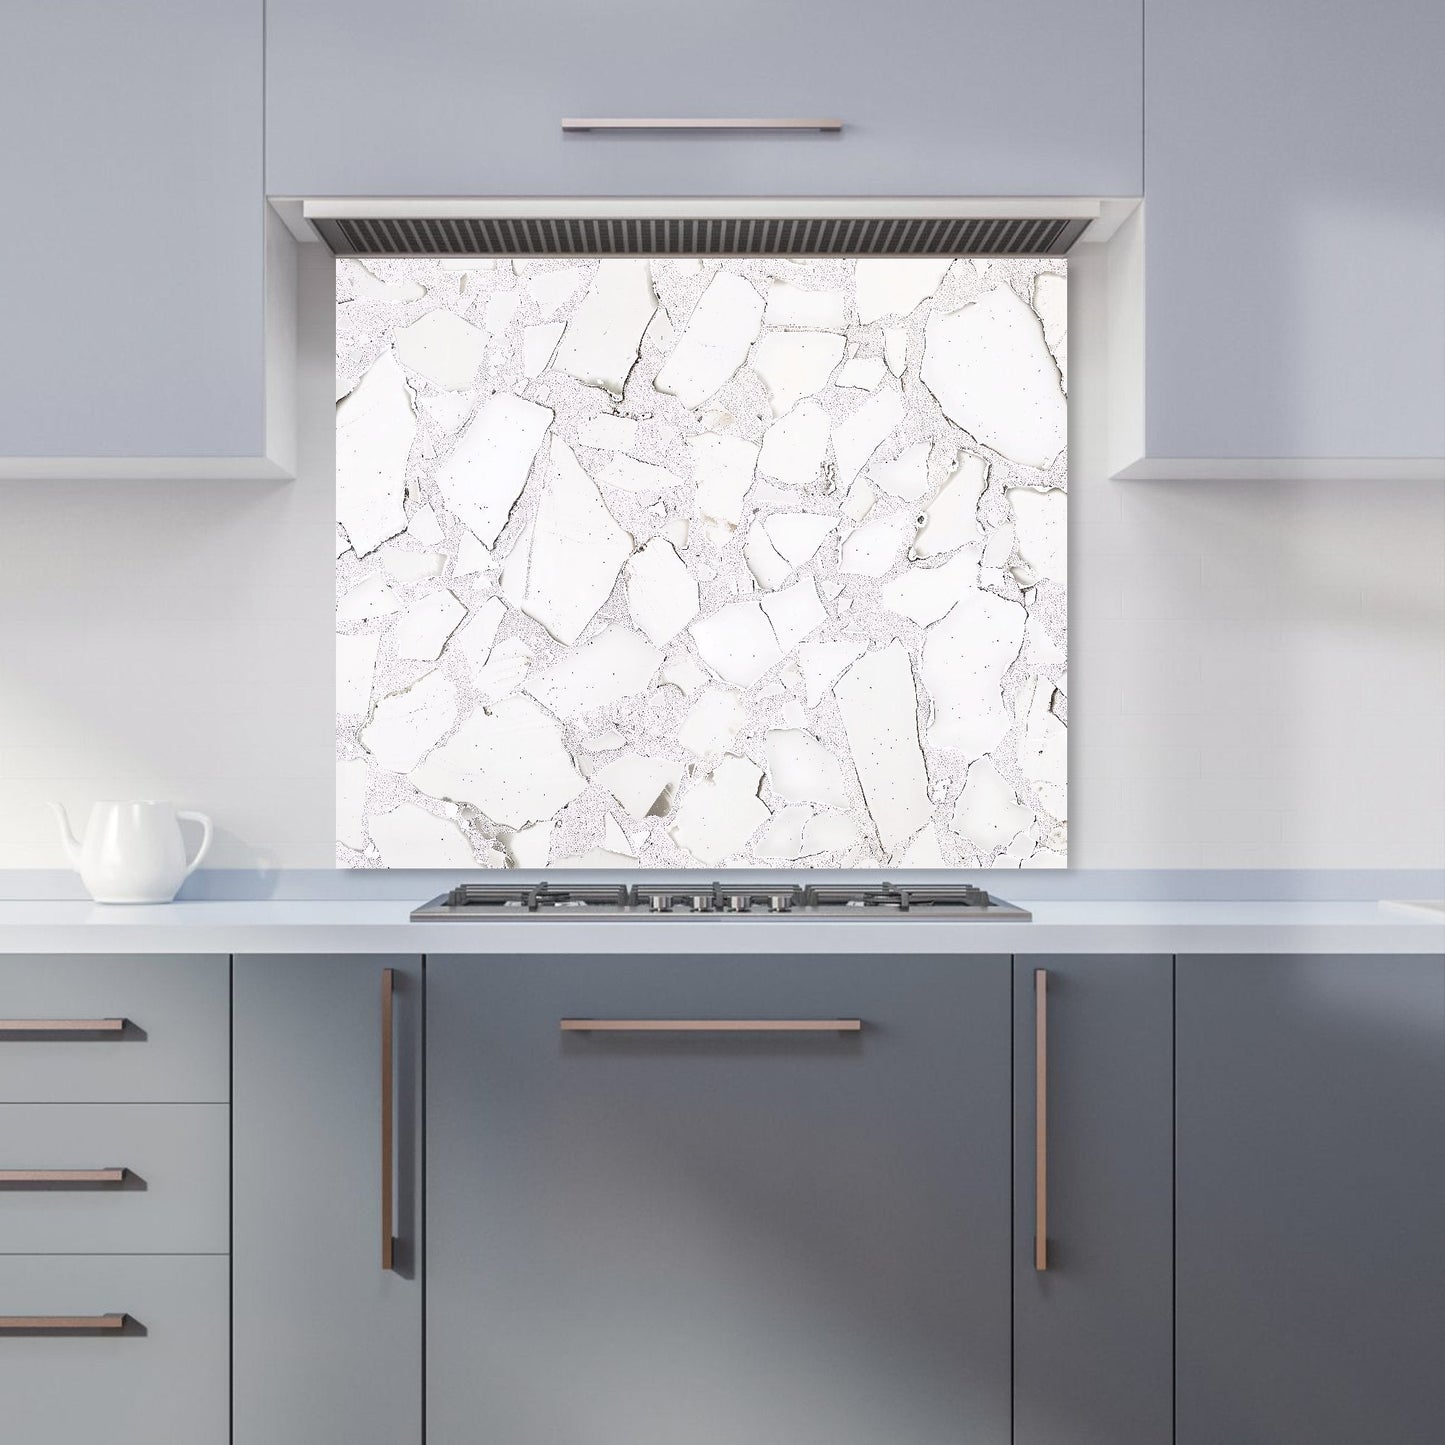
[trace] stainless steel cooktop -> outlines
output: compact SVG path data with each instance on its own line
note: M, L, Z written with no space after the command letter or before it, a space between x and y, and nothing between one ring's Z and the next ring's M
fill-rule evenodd
M833 919L930 919L993 921L1030 921L1031 913L969 884L816 883L680 884L664 880L631 884L465 883L413 910L412 921L548 918L759 917L797 916Z

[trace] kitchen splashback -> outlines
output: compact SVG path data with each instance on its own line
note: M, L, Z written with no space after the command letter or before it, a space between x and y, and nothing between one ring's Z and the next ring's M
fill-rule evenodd
M1056 867L1066 862L1066 263L1056 259L405 259L337 262L337 865L350 867Z

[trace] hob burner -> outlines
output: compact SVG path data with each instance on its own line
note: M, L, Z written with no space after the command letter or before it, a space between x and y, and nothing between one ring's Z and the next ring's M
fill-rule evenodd
M681 883L669 878L626 885L575 883L465 883L421 906L410 915L413 921L543 918L744 918L811 917L823 919L933 918L937 920L1028 921L1032 915L972 884L817 883L804 885L767 881L760 883Z

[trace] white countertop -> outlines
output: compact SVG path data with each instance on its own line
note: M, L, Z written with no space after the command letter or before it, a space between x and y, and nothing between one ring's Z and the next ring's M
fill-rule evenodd
M354 953L358 954L620 952L726 954L746 947L749 951L989 953L1445 953L1445 925L1427 915L1369 902L1031 902L1022 896L1014 900L1033 911L1033 922L949 922L912 919L643 919L606 918L410 923L408 901L210 901L127 907L70 901L0 902L0 953Z

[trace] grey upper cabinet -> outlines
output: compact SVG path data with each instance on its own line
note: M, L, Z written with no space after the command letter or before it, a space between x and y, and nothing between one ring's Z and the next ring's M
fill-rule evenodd
M322 1440L361 1445L417 1445L421 1439L420 1114L421 963L419 959L307 956L237 957L234 967L233 1244L233 1439L236 1445L311 1445ZM387 967L394 975L391 1042L394 1118L392 1136L393 1268L383 1268L383 1154L381 1125L384 1029L381 977Z
M1014 1445L1168 1445L1173 1438L1172 1273L1173 1263L1172 958L1165 956L1016 958L1014 986L1015 1036ZM1038 1208L1036 1160L1042 1143L1045 1164L1043 1209ZM1045 1269L1038 1269L1035 1245L1041 1218L1046 1227ZM1040 1068L1045 1076L1044 1111L1040 1117L1035 1083ZM1043 970L1044 1019L1038 1013L1039 970Z
M0 128L6 137L0 173L8 210L0 295L6 338L0 365L0 477L285 476L292 463L289 386L294 304L292 243L277 222L268 228L263 179L262 0L134 0L122 5L93 0L57 5L41 0L11 0L0 50Z
M659 1445L786 1441L794 1445L1006 1445L1010 1438L1010 984L1007 958L758 956L427 958L427 1438L430 1445ZM604 1021L732 1021L860 1020L859 1032L613 1032ZM563 1019L584 1021L592 1031L562 1031Z
M1137 435L1114 449L1121 475L1140 477L1287 476L1356 478L1445 477L1445 150L1445 90L1439 81L1439 58L1445 51L1445 8L1435 0L1402 0L1383 8L1332 0L1218 0L1147 0L1145 221L1143 255L1143 409Z
M1177 1445L1355 1445L1365 1440L1401 1445L1434 1445L1445 1410L1440 1344L1445 1331L1445 957L1182 956L1177 963Z
M742 0L722 8L649 0L618 7L571 0L550 4L478 5L472 0L422 0L400 9L390 0L271 0L267 7L267 191L286 196L888 196L1135 195L1141 182L1141 12L1137 0L1099 0L1084 7L1061 0L919 0L905 6ZM562 136L563 117L817 117L843 120L842 135L719 137Z

